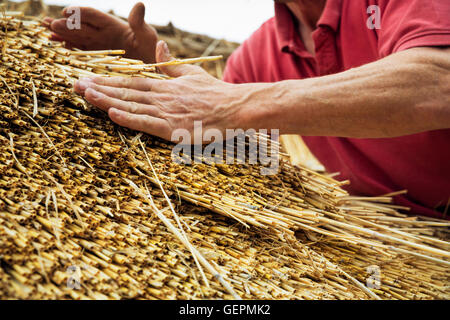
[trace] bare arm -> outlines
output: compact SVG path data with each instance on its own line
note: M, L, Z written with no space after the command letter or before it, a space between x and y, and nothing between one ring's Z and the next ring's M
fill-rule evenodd
M205 129L214 128L222 130L235 128L280 129L280 133L295 133L303 135L337 136L367 138L393 137L432 130L450 128L450 50L435 48L415 48L389 56L376 62L338 74L305 80L293 80L271 83L232 85L215 79L198 67L186 65L167 67L163 70L178 79L166 81L147 79L99 78L87 79L76 84L75 89L93 104L108 112L112 120L120 125L152 134L170 140L172 132L179 128L192 130L194 120L202 120ZM158 61L166 61L171 58L163 43L159 43L157 50Z
M282 133L295 133L303 135L337 136L363 138L393 137L440 129L450 128L450 49L426 48L417 48L395 54L373 63L341 73L329 76L304 80L285 81L269 85L248 95L250 101L252 96L261 101L247 110L243 109L240 118L251 127L279 128Z

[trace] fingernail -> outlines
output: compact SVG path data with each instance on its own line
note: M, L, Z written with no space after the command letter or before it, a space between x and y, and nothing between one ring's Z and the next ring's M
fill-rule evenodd
M85 82L89 82L89 83L94 81L94 79L90 77L83 77L78 80Z
M169 48L166 42L164 40L163 42L163 49L165 54L168 55L170 54Z
M53 30L58 31L58 30L60 31L65 29L66 27L66 23L63 23L65 22L58 20L56 20L51 23L52 29Z
M85 90L89 87L89 82L88 82L84 80L79 80L77 83L78 88L84 91Z
M116 120L120 118L124 113L124 112L118 109L111 107L108 111L108 113L111 119L112 117L114 121L115 120Z
M103 95L99 92L91 88L89 88L90 95L95 99L97 100L102 98Z
M113 107L111 107L108 111L109 115L115 116L119 113L117 112L118 110Z

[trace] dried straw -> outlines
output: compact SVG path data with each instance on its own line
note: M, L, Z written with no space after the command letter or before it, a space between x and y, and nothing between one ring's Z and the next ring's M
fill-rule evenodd
M183 165L171 161L171 144L160 139L118 128L107 117L73 92L72 83L80 77L93 74L150 77L163 81L168 77L152 72L156 66L121 57L124 51L71 51L49 40L49 32L37 21L14 14L0 18L2 40L0 98L0 298L69 299L120 299L124 298L189 299L205 298L282 299L449 299L449 261L448 222L412 217L399 213L388 195L375 198L350 197L341 187L346 183L282 161L277 176L260 176L261 165L237 164L233 165L198 163ZM382 275L379 286L368 288L369 266L378 266ZM269 151L279 146L264 135L250 138L266 144ZM175 63L196 63L202 58ZM237 145L249 147L247 141Z

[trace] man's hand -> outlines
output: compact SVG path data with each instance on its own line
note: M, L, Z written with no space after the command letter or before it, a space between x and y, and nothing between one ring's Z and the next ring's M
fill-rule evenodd
M145 10L145 6L141 3L137 3L133 8L128 19L128 23L118 18L95 9L87 7L80 7L81 17L81 28L72 30L68 28L67 22L69 17L74 13L74 7L68 7L64 9L62 13L65 18L59 19L45 18L44 23L53 33L52 40L65 41L68 47L75 47L80 49L89 50L124 49L127 57L142 60L147 63L151 63L155 62L155 53L157 38L157 34L156 30L144 22Z
M248 98L247 92L242 92L241 85L228 84L214 78L198 66L186 65L160 67L164 73L177 79L169 80L160 80L144 78L101 77L85 78L75 83L75 91L83 96L93 105L107 112L112 121L122 126L161 137L167 140L172 140L172 133L177 129L188 129L192 134L194 127L194 121L202 121L203 130L212 128L217 129L224 133L227 128L235 128L240 118L239 113L242 102ZM173 59L165 42L159 41L157 48L157 62L164 62Z

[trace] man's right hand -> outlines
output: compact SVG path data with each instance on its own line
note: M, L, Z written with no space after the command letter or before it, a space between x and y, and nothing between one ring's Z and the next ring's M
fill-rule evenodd
M64 18L59 19L45 18L44 23L53 33L52 40L65 41L67 46L87 50L125 49L127 58L140 59L147 63L154 63L157 39L157 34L156 30L144 22L145 10L145 6L141 3L137 3L133 8L128 19L128 23L118 18L95 9L87 7L80 7L81 19L81 29L69 29L67 21L70 16L75 12L73 7L68 7L64 9L62 13Z

